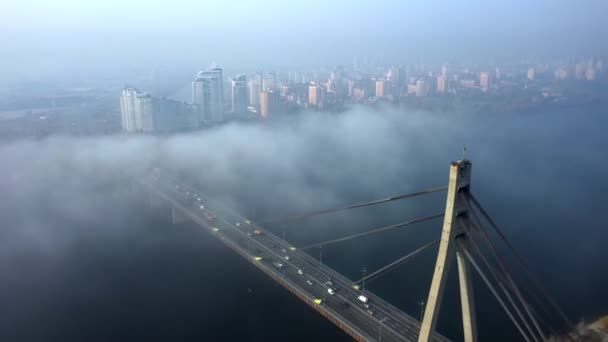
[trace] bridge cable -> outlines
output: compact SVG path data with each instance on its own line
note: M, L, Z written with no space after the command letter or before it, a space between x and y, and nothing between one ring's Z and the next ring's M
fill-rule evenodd
M506 283L510 285L511 288L523 306L526 312L529 316L535 328L540 336L544 339L544 334L533 314L530 311L530 305L525 299L512 276L512 271L508 266L504 259L497 251L486 230L468 201L465 201L469 216L472 221L473 226L476 226L483 240L496 260L496 261L502 272L503 276L507 279Z
M464 200L465 204L468 210L468 212L474 226L476 226L484 242L489 248L497 263L508 281L505 283L508 283L530 317L537 331L544 339L544 335L535 317L531 311L531 307L522 294L512 276L513 272L508 266L504 259L498 252L495 246L481 222L475 211L467 200ZM545 323L550 330L554 333L554 329L549 324Z
M444 213L440 213L438 214L432 215L391 225L379 228L364 232L351 235L344 237L338 238L304 246L302 247L298 247L299 250L305 250L345 241L360 237L378 233L393 229L418 223L433 219L439 218L444 216Z
M516 257L516 258L522 267L544 296L547 301L551 304L568 326L569 329L572 330L573 324L561 308L538 279L529 268L523 257L521 256L494 222L489 215L483 208L474 196L470 193L470 198L473 203L479 210L483 217L487 220L503 241Z
M257 224L291 221L302 219L341 211L375 205L397 200L414 197L446 190L448 186L442 186L412 193L399 195L367 202L358 203L334 208L321 210L279 218L258 220L253 223Z
M408 261L412 258L416 256L421 252L430 247L438 243L441 239L438 239L422 246L410 253L383 267L372 273L354 282L356 284L362 283L364 281L370 282L369 278L376 278L382 274L382 273L387 272L392 269Z
M524 323L527 331L530 335L531 339L537 342L545 339L541 332L542 339L540 340L535 335L527 320L524 316L508 290L505 287L503 283L498 274L494 268L490 263L477 244L471 235L469 233L467 241L471 243L475 251L479 256L492 276L498 284L500 288L515 311L520 320ZM458 220L464 228L468 222L466 222L462 219Z
M531 342L520 326L518 321L514 317L511 312L511 310L507 307L502 299L498 294L493 286L489 281L486 276L465 247L460 240L456 240L459 246L467 258L490 290L516 327L522 336L527 342Z

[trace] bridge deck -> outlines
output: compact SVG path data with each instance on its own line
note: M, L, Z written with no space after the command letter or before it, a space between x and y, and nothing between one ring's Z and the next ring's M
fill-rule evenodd
M352 287L354 282L313 258L305 252L297 250L286 241L265 230L259 235L254 231L262 228L251 223L244 218L203 195L200 191L174 182L161 181L157 179L154 183L144 182L147 187L195 222L284 287L358 341L417 341L420 326L420 322L368 291L360 291ZM358 298L361 294L369 299L367 308ZM434 341L449 341L441 335L435 334ZM216 217L212 223L206 218L209 213ZM330 287L337 291L332 296L326 291Z

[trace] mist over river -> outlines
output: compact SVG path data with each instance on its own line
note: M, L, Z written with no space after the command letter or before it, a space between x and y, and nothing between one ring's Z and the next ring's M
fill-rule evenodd
M36 141L19 141L0 146L0 341L75 341L140 340L273 341L350 340L343 333L260 272L191 223L172 225L169 210L154 208L129 184L122 171L145 171L155 164L180 171L184 177L195 179L206 192L255 220L395 195L447 184L449 162L461 158L464 145L467 158L473 161L472 191L574 321L606 314L608 306L607 282L608 232L605 222L608 163L608 113L606 108L585 107L546 112L479 115L386 109L371 111L359 107L342 114L308 113L270 124L233 123L190 134L166 137L118 136L99 138L54 137ZM283 224L269 224L267 228L299 246L441 212L445 204L445 192L424 197ZM360 279L362 267L373 271L439 236L441 219L398 230L323 248L323 261L351 279ZM368 289L417 318L421 300L426 300L435 258L434 249L367 285ZM482 283L476 281L479 335L481 341L510 341L519 339L515 330ZM460 309L455 274L451 272L437 329L451 339L461 340Z

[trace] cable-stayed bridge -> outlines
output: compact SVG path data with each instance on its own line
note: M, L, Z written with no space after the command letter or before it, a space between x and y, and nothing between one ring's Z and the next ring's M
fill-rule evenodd
M472 280L473 273L477 274L490 291L524 341L543 341L550 335L560 334L573 341L578 338L563 331L571 327L571 323L516 250L471 192L471 161L461 160L451 164L448 185L367 202L352 204L269 220L261 220L254 222L206 195L203 190L159 169L154 170L140 182L155 196L160 197L172 207L174 222L185 219L194 221L216 238L358 341L448 341L434 329L442 302L448 270L453 262L457 263L462 311L462 322L465 341L477 341L477 328ZM264 225L279 222L287 222L427 195L435 192L446 192L446 207L434 214L350 235L304 246L296 246L265 229ZM355 280L345 277L322 262L322 255L317 259L308 254L309 250L395 229L401 229L422 222L443 219L441 235L386 265ZM365 288L365 283L375 280L432 247L439 245L438 253L424 313L420 321L380 298ZM506 256L500 253L496 240L510 252L515 265L510 265Z

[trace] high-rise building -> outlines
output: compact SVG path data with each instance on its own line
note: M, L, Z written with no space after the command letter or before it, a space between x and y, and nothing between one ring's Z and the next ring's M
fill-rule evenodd
M471 89L475 87L476 83L477 82L473 79L461 79L460 82L461 86L467 89Z
M394 66L388 69L386 78L388 82L390 82L391 86L396 88L400 88L402 86L400 82L402 78L401 74L402 72L401 68L395 67Z
M388 95L387 92L387 82L384 80L376 80L375 85L375 96L378 97L384 97Z
M259 108L260 104L260 94L262 90L262 73L257 73L251 76L248 81L249 95L249 105L254 107Z
M133 88L124 88L122 92L120 100L121 108L121 122L123 131L128 132L133 132L137 131L137 128L135 118L135 99L138 93L139 93L137 89Z
M568 75L568 71L563 67L559 67L555 70L554 75L555 79L558 80L563 80L567 79Z
M484 92L487 92L491 85L491 81L490 74L487 72L481 72L480 75L480 79L479 81L481 90Z
M348 97L353 98L354 96L355 81L350 79L347 81L348 85Z
M442 74L443 75L437 76L437 92L442 94L447 92L447 76Z
M198 105L179 102L174 100L170 100L165 98L156 98L147 93L143 93L133 88L127 88L122 91L121 101L122 127L124 132L141 132L145 133L168 132L190 130L197 128L199 124Z
M426 89L426 85L424 81L424 80L419 79L416 83L416 95L417 97L421 97L425 96L427 92Z
M121 98L121 120L123 131L128 132L144 132L151 133L154 129L154 109L151 96L149 94L140 92L134 88L126 88L122 91Z
M353 90L353 93L352 98L355 100L361 101L366 99L368 98L368 94L365 88L359 86L355 86Z
M277 115L280 110L280 95L275 91L271 90L261 91L261 100L260 113L261 117L265 119L273 116Z
M206 123L219 122L223 121L223 110L224 106L223 97L223 83L222 68L211 68L213 69L204 70L199 72L192 84L192 91L193 103L199 106L200 115L199 119L201 123Z
M244 75L240 75L232 80L231 85L231 92L232 98L231 105L232 113L236 115L243 115L247 112L248 102L249 104L248 96L247 77Z
M442 67L442 76L447 76L448 69L447 64L443 64Z
M341 66L335 66L332 70L330 74L330 79L337 82L337 83L341 83L343 76L343 67Z
M315 84L314 83L309 86L309 105L316 107L322 107L323 105L323 97L324 89L321 85Z
M154 132L169 132L184 131L196 129L199 125L198 112L198 107L197 105L185 103L165 98L153 98L154 110Z
M407 91L407 94L416 94L417 90L417 85L415 84L408 84L406 91Z
M527 72L527 74L526 76L528 80L533 81L535 78L535 69L533 68L529 68Z
M275 90L276 86L276 73L274 72L263 73L262 84L262 90Z
M138 93L135 98L134 104L135 114L135 120L137 131L143 132L150 133L154 131L154 109L151 95L147 93Z
M592 66L589 66L585 72L585 79L588 80L595 80L596 78L596 71L594 67Z
M197 106L198 118L198 122L200 123L204 121L203 113L204 93L203 88L202 71L197 74L197 77L193 80L192 85L192 103Z
M281 84L280 89L280 94L282 97L286 97L290 92L290 87L286 84Z

